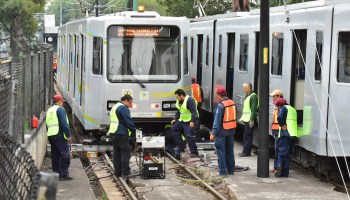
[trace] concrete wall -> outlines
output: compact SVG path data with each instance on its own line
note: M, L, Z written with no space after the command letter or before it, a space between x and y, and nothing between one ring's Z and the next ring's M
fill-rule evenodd
M48 143L47 134L47 132L45 120L45 113L41 113L39 124L37 129L34 129L27 134L25 136L25 142L24 147L32 156L35 162L35 164L38 168L39 169L41 168L46 154L46 147Z

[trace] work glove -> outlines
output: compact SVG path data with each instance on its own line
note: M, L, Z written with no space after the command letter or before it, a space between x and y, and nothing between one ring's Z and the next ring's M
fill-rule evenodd
M215 138L215 135L211 134L210 135L210 141L213 142Z
M253 128L254 124L254 121L250 120L252 121L249 121L249 127L252 128Z

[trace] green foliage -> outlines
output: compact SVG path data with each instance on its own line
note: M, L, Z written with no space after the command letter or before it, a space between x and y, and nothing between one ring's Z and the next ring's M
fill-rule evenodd
M195 8L194 1L192 0L157 0L160 4L160 5L164 6L167 13L167 15L174 16L187 16L185 17L193 18L199 15L198 12L197 8ZM208 15L223 14L232 9L232 1L222 0L209 0L205 6L204 9L205 13Z
M0 22L3 26L6 31L13 35L15 30L15 24L19 24L18 25L26 38L31 38L37 30L38 23L34 16L35 13L42 13L44 10L45 0L0 0Z

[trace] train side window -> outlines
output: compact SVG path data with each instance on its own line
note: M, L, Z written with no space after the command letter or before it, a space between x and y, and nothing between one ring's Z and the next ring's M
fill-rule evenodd
M338 46L337 65L337 81L340 82L346 83L350 83L350 32L339 32L338 41Z
M93 65L92 70L93 74L100 75L102 75L102 59L103 39L102 37L94 37L93 40Z
M194 51L193 53L194 45L194 39L192 36L190 39L191 45L190 43L191 47L191 64L193 64L193 59Z
M239 70L242 71L247 71L248 59L248 52L249 38L248 34L241 34L240 37L240 53Z
M272 35L272 55L271 70L271 74L274 75L282 75L282 71L283 53L283 47L284 37L283 33L275 32Z
M79 57L79 44L81 44L77 41L79 41L79 37L76 36L78 35L74 35L75 52L75 61L76 69L79 69L79 60L80 62Z
M209 63L209 44L210 40L208 35L207 37L206 44L206 67L208 67Z
M314 77L316 81L320 81L321 79L322 65L323 61L322 63L323 44L323 32L321 31L316 31L316 46L315 63L315 70Z
M84 53L85 47L84 49L85 45L85 37L82 33L81 35L81 64L83 73L85 73L85 62L84 64L85 58L85 51Z
M189 71L188 68L188 43L187 45L188 41L188 38L186 37L184 37L183 54L184 55L183 58L184 71L184 75L187 75Z
M221 68L222 53L222 35L219 35L219 48L218 63L218 67Z

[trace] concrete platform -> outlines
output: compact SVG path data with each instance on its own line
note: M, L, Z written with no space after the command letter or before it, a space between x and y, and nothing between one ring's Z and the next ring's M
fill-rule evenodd
M238 155L242 150L242 144L238 142L235 142L234 152L236 165L244 167L249 166L249 171L235 172L235 176L228 176L225 180L231 195L237 199L250 199L254 200L261 199L290 199L321 200L319 199L331 200L349 199L347 194L339 192L333 190L334 186L331 184L323 182L314 176L290 169L290 177L286 178L275 178L273 173L270 173L270 178L257 178L257 155L252 153L252 157L239 157ZM273 168L273 159L270 159L270 168ZM209 153L213 156L211 157L216 157L213 151ZM213 161L212 164L216 165L217 161Z
M69 169L70 175L70 176L74 178L72 181L59 181L58 184L56 199L61 200L94 200L96 199L93 191L91 187L81 162L80 159L71 159L71 164Z

